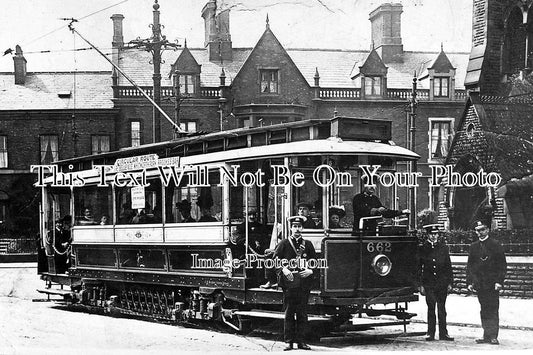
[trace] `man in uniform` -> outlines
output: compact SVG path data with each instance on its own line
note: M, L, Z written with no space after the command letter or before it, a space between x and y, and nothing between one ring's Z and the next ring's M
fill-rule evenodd
M383 206L380 200L375 194L376 189L374 185L365 185L362 192L354 196L352 203L354 214L354 223L353 227L354 231L360 230L359 225L360 219L364 217L376 216L380 215L386 218L392 218L404 214L408 214L411 212L407 209L402 211L396 210L391 210ZM363 230L375 231L377 224L376 220L368 220L363 227Z
M455 340L448 335L446 324L446 311L445 304L448 292L451 291L453 278L452 267L448 248L444 241L439 239L439 224L423 225L428 238L420 249L419 258L419 271L420 293L426 297L426 302L428 309L428 330L426 340L431 341L435 340L436 322L435 306L437 305L439 329L439 340L451 341Z
M499 319L499 291L502 289L507 267L505 255L503 249L499 243L489 236L489 229L483 222L479 221L475 225L475 230L479 240L472 243L470 248L467 265L467 286L470 291L477 291L478 298L480 305L481 324L484 331L483 338L475 340L478 343L488 343L494 345L498 345Z
M290 236L279 243L274 254L274 259L279 259L282 263L283 267L278 270L279 280L279 284L283 290L283 296L285 313L284 326L284 336L288 346L283 350L293 350L293 343L297 343L298 349L310 350L310 348L304 341L304 336L307 323L307 307L308 299L313 282L313 277L314 271L306 266L306 261L310 259L316 259L316 253L312 243L307 240L303 240L301 232L307 217L301 216L288 217L288 222L290 226ZM295 260L299 262L290 263L291 260Z
M303 224L303 228L306 229L316 229L317 227L313 220L311 219L310 214L310 209L312 208L311 204L305 202L301 202L297 204L297 209L298 207L297 213L300 217L301 216L305 217L305 221Z

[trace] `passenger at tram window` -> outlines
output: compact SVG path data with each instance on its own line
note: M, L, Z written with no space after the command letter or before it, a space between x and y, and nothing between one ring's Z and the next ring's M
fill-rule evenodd
M153 218L146 213L145 209L137 209L137 211L135 215L133 217L131 221L131 223L136 224L143 224L150 223Z
M197 221L191 216L191 202L186 199L184 199L180 202L176 202L176 207L180 213L181 217L181 223L192 223Z
M98 223L94 220L94 218L92 214L92 210L88 207L83 210L83 216L78 219L77 222L78 225L94 225Z
M119 219L118 220L119 224L127 224L131 222L136 213L130 208L129 208L127 203L122 204L122 209L119 215Z
M375 195L376 189L375 185L365 185L362 192L355 195L352 202L354 213L354 221L353 230L361 230L359 225L362 217L381 216L385 218L391 218L410 213L409 209L401 210L394 210L384 207L378 197ZM377 219L371 219L366 221L362 229L362 230L375 231L377 226Z
M200 222L215 222L219 221L212 215L211 207L203 206L205 207L201 207L201 218L197 221Z
M344 226L342 222L341 221L342 218L344 218L346 214L344 206L340 206L332 205L329 209L329 227L330 229L334 229L343 228Z
M109 224L109 217L107 215L103 215L100 220L100 225L105 225Z
M312 205L308 203L304 202L301 202L297 204L297 215L306 217L306 221L303 224L303 228L306 229L315 229L318 227L317 226L310 216L310 210L312 207Z

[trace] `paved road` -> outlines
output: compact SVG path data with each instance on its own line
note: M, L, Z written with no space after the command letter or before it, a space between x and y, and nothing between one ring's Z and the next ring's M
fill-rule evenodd
M284 344L274 337L244 336L201 329L194 329L136 320L67 311L53 302L32 302L32 299L42 297L36 293L35 289L42 286L35 274L35 268L0 268L0 354L133 354L142 353L173 354L185 352L215 352L219 353L250 352L275 352L283 350ZM450 326L449 333L456 338L456 342L427 342L421 337L398 338L389 340L357 337L312 345L315 352L396 351L432 351L455 350L469 351L474 350L518 350L533 349L533 332L528 330L510 329L502 329L500 337L501 345L497 347L489 345L477 345L473 341L481 335L481 329L473 326ZM378 335L384 332L401 332L400 326L375 330L371 335ZM423 322L410 324L408 331L424 331L426 326Z

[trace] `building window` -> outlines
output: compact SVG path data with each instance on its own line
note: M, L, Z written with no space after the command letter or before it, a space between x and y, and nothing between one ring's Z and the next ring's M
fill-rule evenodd
M139 121L134 121L132 122L131 123L131 147L137 147L141 145L141 125Z
M110 137L106 135L94 135L91 137L92 141L92 154L99 154L103 153L111 151L110 150Z
M8 166L8 160L7 141L7 136L0 136L0 168L7 168Z
M278 85L278 70L272 69L264 69L260 71L260 75L261 81L260 85L261 93L278 93L279 86Z
M191 95L196 93L195 86L195 75L179 75L179 91L180 95Z
M187 132L196 132L197 130L197 122L195 121L189 121L185 122L181 122L179 125L179 127L183 130Z
M381 88L382 82L382 77L378 76L367 76L364 78L365 92L365 96L381 96L381 92L382 92Z
M41 135L40 138L40 160L41 164L48 164L55 161L59 160L58 147L58 135Z
M440 161L444 159L448 154L452 139L453 135L453 119L430 119L430 133L429 131L430 139L430 157L429 161Z
M447 77L434 77L434 84L433 91L434 97L449 97L449 78Z

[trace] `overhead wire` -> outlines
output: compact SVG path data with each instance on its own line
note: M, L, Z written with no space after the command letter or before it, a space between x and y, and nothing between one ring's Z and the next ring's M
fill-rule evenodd
M23 46L23 47L33 43L58 31L63 29L66 27L63 25L61 26L56 28L46 33L26 42L24 42L20 45ZM80 20L85 19L89 17L111 8L122 4L129 1L130 0L122 0L122 1L93 12L89 14L79 18L77 19ZM67 51L73 51L71 50L64 50Z

